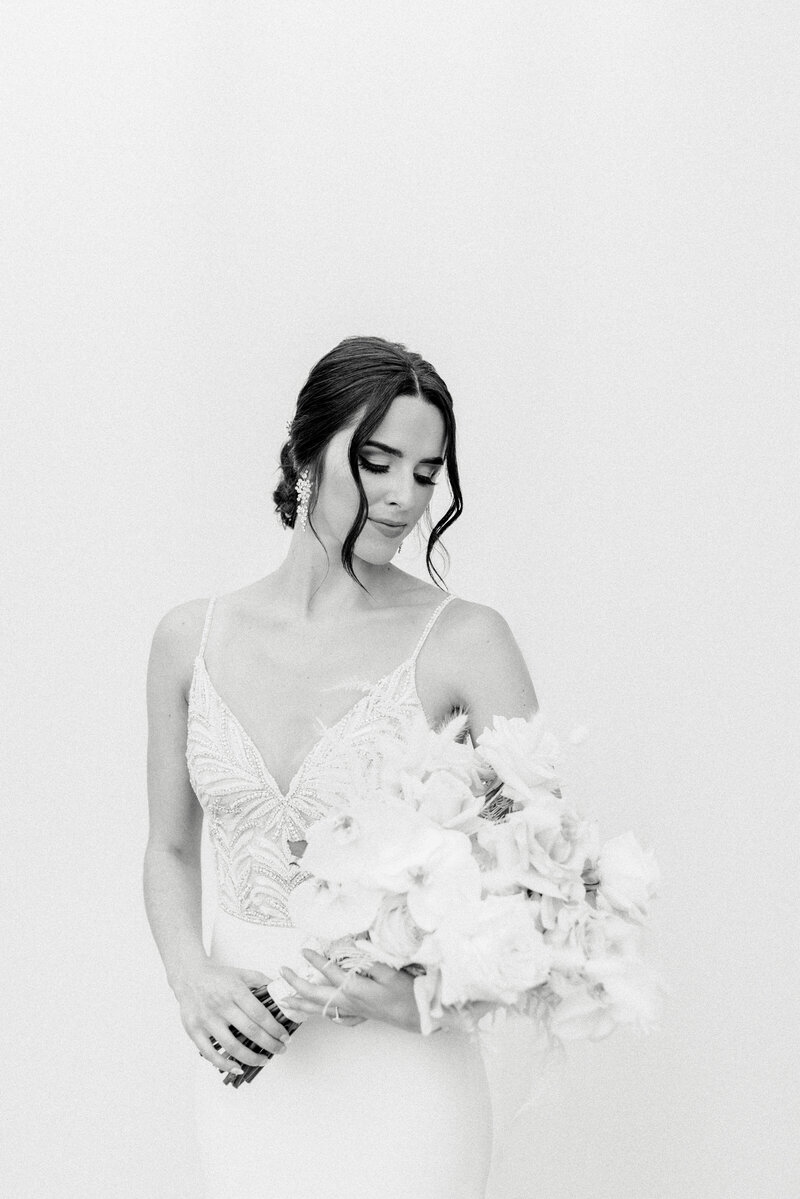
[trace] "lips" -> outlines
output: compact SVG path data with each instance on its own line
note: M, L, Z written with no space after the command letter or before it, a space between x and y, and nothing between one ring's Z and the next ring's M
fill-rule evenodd
M375 524L385 536L394 537L399 536L405 530L405 523L396 523L383 521L376 518L369 518L371 522Z

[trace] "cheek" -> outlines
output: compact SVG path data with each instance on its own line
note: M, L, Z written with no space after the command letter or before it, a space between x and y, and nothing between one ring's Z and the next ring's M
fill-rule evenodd
M345 502L353 502L357 494L356 488L349 468L349 464L346 457L338 454L334 459L327 461L325 471L326 495L327 500L339 504Z
M358 512L359 498L356 484L350 472L349 465L345 459L345 462L328 471L323 496L326 511L331 522L340 531L346 532L353 523ZM372 500L369 480L362 478L362 482L369 506Z
M426 488L415 502L415 506L412 514L412 518L415 524L421 519L432 498L434 488Z

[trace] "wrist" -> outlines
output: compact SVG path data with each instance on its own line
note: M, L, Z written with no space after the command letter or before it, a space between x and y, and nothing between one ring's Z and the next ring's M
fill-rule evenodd
M193 983L197 976L209 962L210 958L201 947L194 953L185 955L167 971L167 983L177 998Z

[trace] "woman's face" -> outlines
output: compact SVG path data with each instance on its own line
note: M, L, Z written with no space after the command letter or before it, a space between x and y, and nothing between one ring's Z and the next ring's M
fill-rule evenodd
M376 565L388 563L421 517L431 499L434 484L443 469L445 430L443 417L434 405L414 395L402 395L393 401L386 415L361 448L359 456L359 472L368 504L368 519L354 546L354 556ZM361 411L350 425L335 434L325 451L323 477L311 517L321 539L342 544L357 515L359 496L351 474L347 456L354 429L361 418Z

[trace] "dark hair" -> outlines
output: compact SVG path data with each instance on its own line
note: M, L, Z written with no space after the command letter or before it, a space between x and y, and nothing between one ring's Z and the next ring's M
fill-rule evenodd
M445 529L457 519L463 509L456 455L456 429L452 399L446 385L430 363L401 344L374 337L348 337L315 364L299 394L288 441L282 447L280 457L282 477L272 496L284 527L294 528L297 505L296 483L299 472L308 467L318 484L322 477L322 455L333 436L350 421L360 408L366 407L349 446L349 466L359 494L359 512L342 545L341 560L345 569L358 583L352 564L354 545L365 525L369 507L358 470L358 453L399 395L416 395L435 406L442 414L446 434L445 463L453 502L429 533L425 561L431 578L437 584L444 581L432 563L431 555ZM308 523L313 530L313 498ZM447 564L448 556L442 544L438 544Z

